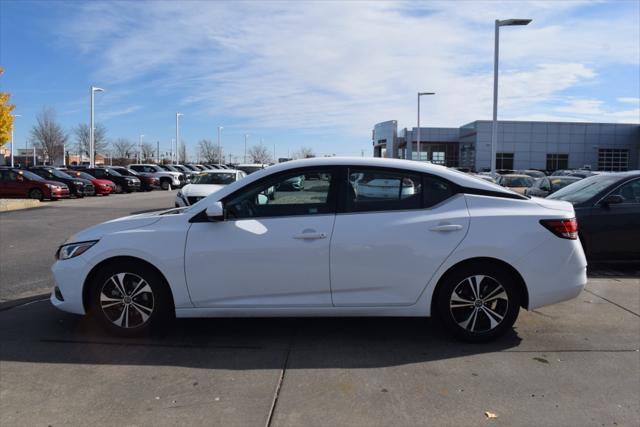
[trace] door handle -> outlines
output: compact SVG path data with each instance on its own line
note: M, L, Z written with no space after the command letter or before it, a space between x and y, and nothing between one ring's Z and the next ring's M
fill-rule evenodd
M293 236L293 238L297 239L306 240L322 239L327 237L326 233L301 233Z
M442 224L444 225L440 225L430 228L430 231L444 232L461 230L464 226L457 224Z

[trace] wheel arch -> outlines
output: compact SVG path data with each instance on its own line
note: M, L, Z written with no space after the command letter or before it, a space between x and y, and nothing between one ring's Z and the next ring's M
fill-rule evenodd
M452 273L458 269L464 267L477 264L484 265L490 264L508 270L516 280L517 285L520 292L521 299L520 304L522 308L528 309L529 305L529 296L526 284L521 274L510 264L500 259L489 257L474 257L458 262L447 269L440 277L431 296L431 300L432 314L434 305L437 300L439 292L443 284Z
M154 270L161 277L170 297L171 309L175 313L175 305L173 293L165 276L155 265L141 258L130 256L117 256L104 259L93 267L87 276L83 284L82 296L83 302L83 307L86 313L89 311L90 305L90 286L93 280L100 269L112 263L125 262L133 262L142 264Z

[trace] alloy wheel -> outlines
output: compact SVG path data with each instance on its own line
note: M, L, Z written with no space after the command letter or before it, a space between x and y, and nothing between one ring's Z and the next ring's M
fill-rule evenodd
M484 275L474 275L466 278L457 284L450 296L449 307L451 315L460 328L471 333L481 333L491 331L501 324L509 309L509 298L503 286L494 278Z
M129 329L140 327L146 323L154 312L154 308L155 300L153 291L150 285L141 277L136 274L125 272L112 275L102 286L100 293L100 305L103 313L109 321L120 328Z

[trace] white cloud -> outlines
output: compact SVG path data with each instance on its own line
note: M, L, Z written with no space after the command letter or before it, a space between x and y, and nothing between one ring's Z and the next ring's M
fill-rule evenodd
M620 103L633 104L640 104L640 98L636 97L619 97L621 98L617 98L617 101Z
M225 116L240 119L249 126L291 129L331 129L363 137L377 121L395 119L410 127L415 121L415 93L420 90L434 90L438 95L423 100L424 124L455 127L470 120L490 118L491 110L493 41L493 18L534 17L531 26L501 29L500 118L533 117L549 112L587 118L604 108L598 99L564 102L562 92L598 79L598 67L609 64L639 64L640 48L638 24L623 13L605 18L579 17L574 12L593 3L532 1L528 2L430 2L283 2L228 2L88 3L65 27L68 42L100 60L95 77L122 85L140 82L179 96L181 106L198 109L213 117ZM634 110L607 114L628 118ZM558 106L541 113L550 103Z

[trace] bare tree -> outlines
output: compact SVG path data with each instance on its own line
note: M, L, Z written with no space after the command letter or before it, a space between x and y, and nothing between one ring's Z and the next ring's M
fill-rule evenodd
M87 124L81 123L72 130L75 137L78 154L89 156L89 138L90 140L89 127ZM94 145L96 153L104 153L107 149L109 145L106 136L107 131L105 126L101 124L96 124L94 131Z
M292 154L292 158L295 159L300 159L311 158L316 157L316 156L314 152L311 148L307 147L301 147L300 149Z
M198 152L201 159L207 163L212 164L219 163L220 159L220 152L217 145L210 140L206 139L203 139L198 142Z
M261 144L260 145L256 145L250 148L247 153L252 162L261 164L268 163L272 161L271 153L269 149Z
M48 162L55 162L61 160L64 155L64 146L68 139L68 135L60 125L56 121L56 117L55 110L46 106L36 117L36 122L31 131L31 137L34 143L38 144Z
M155 158L156 152L154 145L150 143L143 143L140 147L141 153L141 157L147 162Z
M119 138L112 142L113 152L113 157L121 159L125 158L129 158L136 153L136 146L127 139L125 138Z

